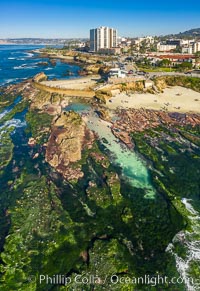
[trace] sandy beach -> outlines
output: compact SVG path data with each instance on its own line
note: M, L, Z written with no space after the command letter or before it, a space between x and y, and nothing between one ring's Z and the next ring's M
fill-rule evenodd
M88 89L92 87L96 86L97 82L100 78L99 74L91 77L84 77L72 79L64 80L46 81L40 82L43 84L50 87L56 87L64 89L68 89L83 90Z
M112 109L116 109L117 107L126 108L135 108L137 109L142 108L158 110L163 110L173 112L173 111L180 112L191 112L200 113L200 93L183 87L176 86L171 88L165 88L164 93L152 94L148 93L144 93L138 94L140 93L131 94L121 93L111 98L106 104L108 108Z
M149 94L151 93L138 93L126 94L124 91L118 94L107 101L106 105L109 109L126 108L133 108L138 109L143 108L147 109L162 110L172 112L183 112L200 113L200 93L183 87L177 86L173 86L175 87L166 88L163 93ZM97 85L97 81L101 77L98 75L85 77L65 80L45 81L40 83L43 84L51 88L51 87L63 89L84 90L93 90Z

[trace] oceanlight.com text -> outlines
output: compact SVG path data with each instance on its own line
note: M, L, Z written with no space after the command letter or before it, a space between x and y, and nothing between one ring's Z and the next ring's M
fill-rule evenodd
M146 275L142 277L137 277L121 276L114 274L110 276L109 275L105 276L101 276L88 274L84 275L76 275L74 278L59 274L50 276L43 274L39 276L39 284L58 285L64 285L66 286L72 283L79 285L83 284L84 285L96 284L100 285L111 284L115 285L116 284L127 285L125 284L140 285L148 285L153 287L159 285L167 285L165 284L177 285L181 284L188 285L188 283L191 285L200 286L200 279L189 278L175 277L162 276L158 275L154 276Z

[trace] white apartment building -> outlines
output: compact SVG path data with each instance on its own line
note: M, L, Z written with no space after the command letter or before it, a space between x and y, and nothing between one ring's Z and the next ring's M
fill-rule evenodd
M162 52L166 52L176 49L177 45L172 45L159 43L157 45L157 51Z
M190 40L186 40L182 39L180 42L181 47L182 46L187 45L188 46L194 43L196 41L194 39Z
M103 27L100 27L95 29L91 29L90 32L90 51L95 52L97 52L101 49L109 49L117 46L117 30L112 28L101 26Z
M188 45L186 45L182 46L182 53L187 53L191 54L196 53L200 51L200 41L196 41L192 43L191 43Z
M146 37L142 37L138 38L139 42L140 43L144 41L145 41L150 44L154 44L154 40L155 42L154 37L150 36L144 36Z
M184 46L181 48L181 52L184 54L193 54L193 50L192 46Z
M194 43L193 46L193 53L199 52L200 50L200 41L198 41Z

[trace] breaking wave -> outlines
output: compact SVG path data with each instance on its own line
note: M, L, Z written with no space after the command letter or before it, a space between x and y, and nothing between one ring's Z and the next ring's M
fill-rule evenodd
M11 111L11 109L9 110L10 109L6 109L1 113L0 114L0 119L2 119L5 115Z
M26 126L26 121L22 121L19 119L17 119L13 118L13 119L6 121L0 128L1 129L6 127L7 128L13 127L17 128Z
M23 53L25 54L29 57L33 57L34 55L35 54L31 53L25 52L27 53Z
M174 238L171 244L169 244L166 250L167 251L174 255L176 262L176 266L179 273L184 280L186 287L188 291L196 291L200 290L200 282L195 281L195 278L192 278L191 271L191 266L194 262L200 270L200 218L199 214L193 207L190 203L191 199L182 198L182 202L189 213L188 219L190 219L192 231L191 232L187 231L182 231L177 234ZM186 254L185 258L183 258L177 254L174 250L174 243L178 243L179 246L185 250Z
M17 69L24 69L25 68L25 64L23 65L12 67L16 70Z
M1 135L7 131L7 129L14 127L12 128L14 128L12 132L13 133L15 133L15 129L18 128L25 127L27 125L26 121L21 121L20 119L16 119L14 118L12 119L7 121L1 126L0 127L0 138L3 136Z
M6 81L2 82L2 85L5 85L16 81L20 78L15 78L11 79L7 79Z

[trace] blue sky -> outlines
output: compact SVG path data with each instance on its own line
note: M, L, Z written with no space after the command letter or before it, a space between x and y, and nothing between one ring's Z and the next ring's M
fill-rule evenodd
M196 0L164 0L147 0L123 0L103 0L99 1L79 0L70 1L66 0L20 0L16 1L10 0L1 0L0 5L0 38L35 37L59 38L82 37L89 37L89 29L101 26L108 26L116 28L120 36L128 36L159 35L178 32L200 27L200 1Z

